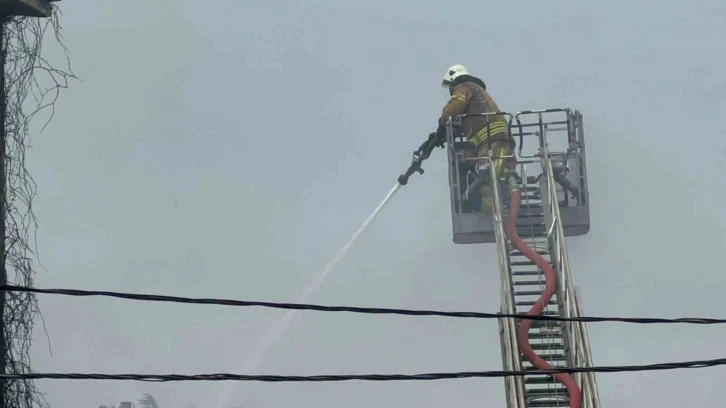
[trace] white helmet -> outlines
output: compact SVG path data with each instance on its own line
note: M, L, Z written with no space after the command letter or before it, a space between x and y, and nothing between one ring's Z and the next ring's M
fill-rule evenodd
M465 75L470 75L469 71L462 65L458 64L450 67L444 76L442 83L442 87L446 88L450 87L451 83L460 76Z

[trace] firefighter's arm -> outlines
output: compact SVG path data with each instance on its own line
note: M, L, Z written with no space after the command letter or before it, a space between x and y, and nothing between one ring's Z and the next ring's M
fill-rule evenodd
M447 121L449 117L463 114L471 96L470 90L466 87L462 86L457 86L454 90L449 101L444 107L442 111L442 114L439 119L439 125L443 125Z

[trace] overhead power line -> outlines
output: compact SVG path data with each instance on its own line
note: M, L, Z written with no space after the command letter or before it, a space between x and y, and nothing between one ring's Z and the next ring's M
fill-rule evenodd
M327 375L295 376L267 375L244 375L220 373L216 374L201 374L191 375L169 374L165 375L153 374L92 374L70 373L49 373L7 374L0 377L11 379L22 378L45 379L98 380L127 381L159 382L202 381L246 381L269 382L334 382L358 380L363 381L425 381L451 379L478 378L497 378L515 376L566 373L603 372L610 373L617 372L656 371L691 368L706 368L715 366L726 365L726 358L719 359L691 361L672 363L661 363L648 365L581 367L546 370L502 371L436 373L415 374L411 375L395 374Z
M587 322L616 322L646 324L692 324L705 325L726 323L726 319L702 318L635 318L613 317L565 317L540 315L532 316L520 314L487 313L483 312L453 312L426 310L420 310L385 308L371 308L344 306L328 306L309 304L283 303L206 298L194 298L162 295L140 294L106 291L93 291L73 289L45 289L7 285L0 285L0 289L8 291L20 291L81 297L98 296L145 301L231 306L238 307L261 307L298 310L306 310L330 312L345 312L369 314L385 314L419 316L433 316L488 319L499 318L509 318L554 321Z

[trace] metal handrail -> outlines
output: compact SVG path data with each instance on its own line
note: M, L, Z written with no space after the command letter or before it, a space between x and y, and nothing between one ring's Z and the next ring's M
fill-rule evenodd
M570 266L566 246L564 230L561 221L561 217L555 184L551 159L545 159L545 166L550 214L556 226L550 238L555 259L555 266L558 273L563 296L560 301L565 318L581 317L576 291L572 281ZM570 347L574 347L574 352L570 355L575 358L571 363L579 367L593 367L592 357L586 324L582 322L566 322L570 339ZM577 378L583 392L584 408L601 408L595 373L588 372L586 373L578 373Z
M546 128L554 122L545 123L543 119L543 114L550 113L565 113L567 118L566 125L567 123L568 138L571 131L571 126L570 119L573 111L569 108L551 108L547 109L527 110L518 112L514 115L514 119L519 123L520 135L519 156L522 158L528 158L541 157L546 160L546 149L548 145L545 134L546 134ZM528 133L539 138L539 153L528 155L523 154L524 139L523 138L522 130L526 125L521 125L520 115L537 115L538 121L536 124L529 124L537 126L537 131ZM565 124L561 121L557 121L556 124Z
M488 162L493 194L493 206L492 210L495 228L495 234L497 245L501 278L502 304L503 312L511 315L515 313L514 298L512 291L512 278L510 274L510 266L507 245L507 240L504 230L504 219L501 207L501 196L498 176L493 165L493 156L490 150ZM519 346L517 339L517 328L515 319L500 319L503 328L505 351L505 370L522 371ZM512 408L526 408L524 396L524 384L522 376L511 376L507 378L509 394L507 398L509 402L508 406Z

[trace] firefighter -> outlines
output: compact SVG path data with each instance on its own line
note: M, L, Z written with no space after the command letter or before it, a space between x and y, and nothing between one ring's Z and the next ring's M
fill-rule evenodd
M498 179L502 179L510 172L516 174L516 166L517 162L514 156L514 142L510 134L508 124L505 118L501 115L491 116L475 116L462 118L460 131L472 145L477 157L487 157L490 146L494 157L493 162ZM450 99L443 109L439 121L439 133L444 132L444 126L450 117L462 114L477 114L491 112L499 112L499 108L487 91L485 83L480 79L471 75L463 65L453 65L447 70L442 82L442 86L449 89ZM484 172L485 180L481 187L482 203L482 211L491 212L492 206L492 189L487 172ZM483 159L480 163L486 163Z

